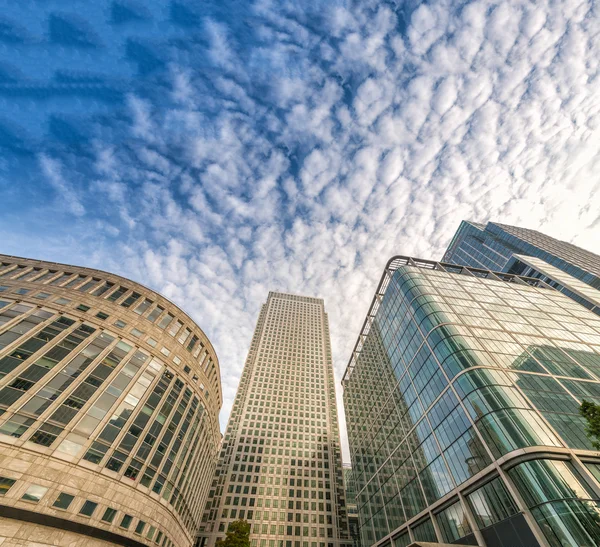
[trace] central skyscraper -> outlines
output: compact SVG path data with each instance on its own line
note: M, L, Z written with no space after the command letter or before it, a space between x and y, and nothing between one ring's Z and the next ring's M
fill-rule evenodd
M204 515L198 544L202 547L212 547L218 538L223 538L230 523L238 519L246 519L251 525L251 547L336 547L349 545L347 527L340 446L328 320L322 299L270 292L266 303L262 306L223 442L220 457Z

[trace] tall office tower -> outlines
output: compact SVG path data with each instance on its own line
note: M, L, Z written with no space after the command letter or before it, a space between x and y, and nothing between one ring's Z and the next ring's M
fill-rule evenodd
M328 323L322 299L270 292L266 303L262 306L226 431L216 472L203 517L204 528L199 536L199 545L213 547L217 538L224 537L229 524L238 519L246 519L251 525L251 543L253 547L334 547L348 544L339 435Z
M533 230L489 222L485 225L463 220L443 257L443 261L463 265L539 278L591 310L600 315L600 295L596 290L600 289L600 256L580 248L572 244L558 240Z
M585 422L577 413L583 398L600 404L600 318L539 279L396 256L387 264L343 379L347 424L363 546L407 547L413 540L494 547L578 547L600 545L600 455L585 435Z
M222 399L218 361L210 342L190 317L169 301L138 283L98 270L0 255L0 541L2 545L104 546L108 545L178 547L193 545L214 472L221 438L218 421Z

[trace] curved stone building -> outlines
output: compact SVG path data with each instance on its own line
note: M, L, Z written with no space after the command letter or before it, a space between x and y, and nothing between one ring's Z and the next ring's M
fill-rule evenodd
M220 442L218 415L222 402L218 360L210 341L189 316L163 297L141 285L115 275L96 270L0 255L0 544L5 545L133 546L150 545L185 547L192 544L206 500Z

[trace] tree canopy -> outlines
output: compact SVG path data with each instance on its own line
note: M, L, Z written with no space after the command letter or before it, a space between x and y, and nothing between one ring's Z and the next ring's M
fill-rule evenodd
M600 405L591 402L584 399L580 407L579 413L587 420L586 434L590 439L594 448L600 450Z
M220 539L216 541L216 547L249 547L250 545L249 535L250 531L250 524L245 520L238 520L231 523L229 526L224 540Z

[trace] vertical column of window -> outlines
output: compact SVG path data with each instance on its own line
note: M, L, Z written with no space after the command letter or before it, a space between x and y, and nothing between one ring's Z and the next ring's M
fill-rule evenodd
M66 356L72 350L67 348L75 343L65 339L54 348L38 359L23 371L7 386L0 391L0 407L9 407L18 400L55 366L57 362ZM60 318L38 332L29 340L22 345L23 351L30 351L34 353L50 342L68 328L76 322L74 320L64 317ZM73 335L73 339L77 339L78 343L82 340Z
M76 289L80 292L88 292L91 288L96 286L100 281L100 279L98 278L92 278L92 279L88 281Z
M156 371L147 369L137 381L126 398L121 404L107 425L110 429L103 439L109 441L114 438L116 439L133 415L141 400L145 395L156 376ZM131 424L129 428L122 437L118 446L106 463L105 467L118 473L139 439L139 430ZM141 469L140 462L132 461L133 468Z
M132 292L132 294L127 297L121 304L122 307L130 308L141 296L140 294L136 292Z
M160 472L166 477L171 476L171 480L168 480L162 494L163 499L170 501L169 498L175 487L174 482L175 476L171 471L173 467L176 456L181 447L185 430L182 431L185 420L181 428L177 429L184 415L189 404L192 393L190 389L186 388L171 421L169 422L168 429L174 436L171 446L167 446L165 453L167 457Z
M204 349L204 345L201 341L196 347L192 354L193 358L198 358L199 353Z
M176 463L176 469L173 475L173 479L177 480L175 491L171 500L171 504L175 503L176 510L179 510L179 506L185 500L181 499L186 495L183 492L183 483L186 478L186 467L184 466L182 471L182 465L185 460L191 456L190 448L197 440L195 433L200 420L200 415L196 416L193 422L192 421L198 407L198 398L194 396L184 424L185 429L189 428L189 432L183 448ZM192 424L190 428L190 423Z
M190 508L192 505L190 498L192 494L191 490L196 484L193 479L193 470L199 467L200 450L198 450L201 434L203 430L204 418L204 408L200 405L189 437L194 441L187 455L187 460L184 466L178 482L178 487L181 493L180 498L182 502L180 510L186 515L188 519L191 512Z
M64 288L72 288L81 283L88 277L86 274L79 274L72 280L66 284L65 283Z
M207 448L209 444L208 436L209 432L204 428L199 431L195 448L197 455L188 479L185 490L185 499L187 500L188 514L188 521L192 523L192 527L196 529L200 524L200 512L204 502L202 490L197 487L198 484L207 484L214 472L214 467L210 466L206 462L214 458L214 452L207 454ZM249 504L250 508L254 506L254 499L250 497ZM216 504L217 512L220 507Z
M195 456L199 456L201 452L199 448L200 435L196 435L192 447L192 451L189 453L184 472L185 483L182 487L180 496L176 505L176 510L187 525L190 521L191 515L192 513L191 508L193 505L191 498L196 491L190 491L189 485L195 485L196 483L192 481L192 475L195 468L193 467L191 462L195 461ZM188 473L188 469L192 470Z
M104 294L114 286L114 283L107 281L105 283L92 292L92 295L98 297L102 296Z
M71 432L66 437L57 448L58 451L74 455L78 455L81 449L87 442L94 430L127 388L133 378L137 376L140 370L144 365L148 358L148 356L140 351L136 351L125 364L104 391L94 402L88 409L84 417L80 419Z
M123 342L119 342L86 377L68 396L40 428L30 437L29 441L45 446L51 446L57 437L78 413L111 373L116 368L131 349L131 346Z
M0 277L9 277L18 272L21 272L27 267L23 265L16 265L16 266L8 268L8 267L0 273Z
M47 284L54 286L61 285L74 274L66 272L68 273L62 273L61 275L54 279L50 282Z
M158 324L158 327L164 330L169 324L173 321L174 317L172 314L168 313L166 315L162 317Z
M115 302L116 301L124 295L128 290L128 288L121 286L120 286L105 299L111 302Z
M160 403L164 395L174 379L174 375L166 369L135 421L133 425L137 425L140 429L144 429ZM162 426L156 419L149 428L138 448L133 461L137 461L146 462L151 452L156 439L156 434L157 428ZM147 468L139 483L148 488L156 471ZM139 470L136 475L139 474Z
M56 270L49 270L41 276L35 279L35 283L43 283L55 277L59 272Z
M26 403L19 409L19 413L14 415L9 421L0 428L0 432L16 437L21 437L35 421L53 402L81 373L114 339L110 336L101 334L94 340L77 356L43 387Z
M30 338L15 349L8 355L0 359L0 378L4 377L18 367L36 351L44 345L45 341L34 338ZM16 341L35 327L47 319L53 316L53 314L44 310L38 309L14 325L0 336L0 349ZM31 310L31 307L25 307L13 306L14 313L19 313L21 309ZM12 312L9 308L6 313Z
M173 432L171 429L171 423L172 419L169 418L174 409L184 384L181 380L176 379L175 383L162 406L156 418L155 424L159 422L160 426L155 436L157 440L160 432L162 432L161 438L152 456L149 467L158 471L164 457L167 448L173 436ZM166 475L160 474L154 482L152 489L153 492L160 494L166 480ZM169 422L166 430L162 433L163 425Z
M146 298L146 299L137 306L134 310L135 313L139 315L143 315L143 314L153 303L152 301Z
M190 340L186 348L187 351L191 353L193 349L196 345L199 339L198 338L195 334Z
M176 455L180 447L183 445L174 462L174 469L171 475L171 478L176 485L172 496L170 502L173 505L179 497L180 493L179 487L181 483L176 481L180 478L180 475L182 462L185 457L193 435L190 425L198 405L198 399L194 396L190 405L183 423L177 437L179 443L177 447ZM190 434L186 436L189 430Z
M156 375L160 370L160 365L153 360L124 399L119 405L109 420L84 456L85 459L94 463L100 463L110 446L119 435L125 425L132 416ZM99 406L96 413L103 413L102 416L106 415L117 397L111 400L109 397L114 397L109 393L103 395L104 400L98 399ZM86 418L99 419L91 415ZM122 455L117 456L122 461Z
M197 447L196 449L198 456L195 462L195 466L192 470L188 488L185 497L186 502L185 509L185 518L190 528L197 529L201 521L201 511L205 502L203 495L203 490L197 486L203 484L207 485L214 474L214 468L209 463L211 454L207 453L208 441L205 430L198 437ZM220 507L217 503L215 506L218 516ZM249 486L245 486L245 493L249 491ZM244 518L243 517L240 511L240 518ZM250 504L254 503L251 499Z
M174 337L177 333L183 326L183 324L180 320L176 320L176 321L171 323L168 333L169 335Z
M18 275L12 278L14 279L18 279L21 281L30 281L41 274L42 270L41 268L34 268L31 270L26 272L22 272Z
M164 308L159 305L157 305L148 315L146 319L152 323L154 323L157 319L165 310Z
M183 345L190 335L191 334L191 330L189 328L185 328L181 333L179 337L178 338L178 342Z

